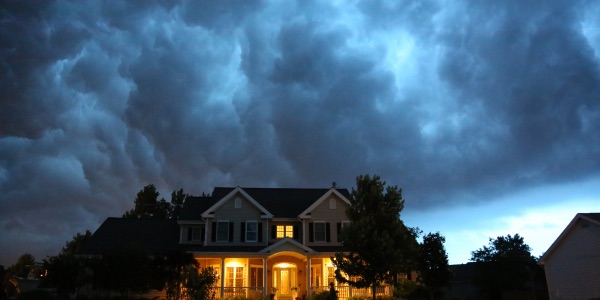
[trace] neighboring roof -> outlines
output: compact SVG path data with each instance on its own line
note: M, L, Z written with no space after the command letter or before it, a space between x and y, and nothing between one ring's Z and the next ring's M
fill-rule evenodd
M554 250L558 248L563 241L570 233L575 225L581 220L589 222L598 226L600 226L600 213L578 213L571 221L559 236L542 256L539 261L540 265L544 265L550 256L553 254Z
M201 214L213 205L219 200L213 197L188 196L185 200L182 209L181 214L179 218L181 220L202 220Z
M318 189L288 188L242 188L244 191L271 213L276 218L295 218L331 189L326 188ZM236 188L230 187L217 187L213 190L212 197L219 200L226 196ZM335 190L348 199L350 199L350 195L347 189L337 189Z
M122 247L134 247L142 249L150 254L162 254L175 249L179 249L179 227L175 219L147 219L125 218L107 218L97 230L93 234L87 244L85 249L82 254L87 255L100 255L105 251L110 249Z

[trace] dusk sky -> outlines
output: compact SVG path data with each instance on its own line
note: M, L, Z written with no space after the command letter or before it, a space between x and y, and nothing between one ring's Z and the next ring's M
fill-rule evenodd
M11 266L22 253L32 253L39 261L58 252L77 232L95 231L107 217L119 217L132 206L137 191L154 183L167 201L175 188L197 196L218 186L328 188L334 180L340 188L354 188L356 175L379 174L387 183L402 188L406 206L400 217L410 226L445 235L450 264L467 263L471 252L487 244L490 237L520 233L537 257L547 249L577 212L600 212L600 1L445 1L441 0L405 1L34 1L13 0L0 2L0 265Z

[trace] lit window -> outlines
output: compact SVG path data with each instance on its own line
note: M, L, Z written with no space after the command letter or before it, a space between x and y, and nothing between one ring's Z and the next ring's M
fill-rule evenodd
M276 229L277 231L276 237L278 238L282 238L286 237L293 238L293 226L289 225L277 225Z
M243 267L226 267L226 287L243 287Z

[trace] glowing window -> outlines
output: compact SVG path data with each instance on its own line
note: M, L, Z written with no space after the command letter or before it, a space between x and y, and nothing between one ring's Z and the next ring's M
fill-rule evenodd
M277 231L276 237L278 238L282 238L286 237L293 238L293 226L289 225L277 225L276 229Z

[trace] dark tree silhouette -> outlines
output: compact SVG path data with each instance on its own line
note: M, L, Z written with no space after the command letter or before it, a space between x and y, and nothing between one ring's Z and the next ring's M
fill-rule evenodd
M400 215L404 205L400 189L396 186L387 186L376 174L372 178L368 175L356 177L356 189L351 190L351 207L346 211L351 223L342 230L342 240L346 253L336 253L332 260L336 268L336 279L358 288L371 287L373 299L375 299L376 288L385 282L391 283L397 274L410 270L416 263L418 244L416 240L416 231L407 228L401 220Z
M530 289L534 282L534 277L536 270L541 267L537 265L536 260L530 253L531 249L519 234L512 236L510 234L506 236L500 236L495 239L489 239L489 245L472 252L471 261L476 262L476 270L477 274L475 284L492 299L502 299L502 292L512 292Z
M419 281L429 293L430 299L434 299L436 295L440 295L442 287L448 283L451 278L452 274L449 268L448 257L444 247L445 237L438 232L434 233L429 233L423 237L423 241L420 245L420 255L418 271L419 275Z

